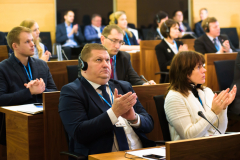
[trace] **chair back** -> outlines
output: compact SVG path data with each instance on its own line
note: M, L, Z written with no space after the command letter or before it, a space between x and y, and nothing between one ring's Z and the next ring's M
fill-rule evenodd
M41 38L41 42L48 48L49 52L53 53L52 52L52 45L51 36L50 32L41 32L40 36L39 37Z
M164 107L164 95L158 95L153 97L156 105L158 115L161 128L163 136L164 141L171 141L171 139L170 134L168 121L167 121L165 112Z
M220 30L221 34L223 34L227 35L232 44L235 48L239 48L239 39L238 35L237 30L236 28L221 28Z
M220 61L214 61L215 68L219 86L219 91L224 90L230 87L233 81L234 75L235 60L224 60Z
M67 68L68 79L68 83L73 82L78 76L78 65L70 65L66 66Z

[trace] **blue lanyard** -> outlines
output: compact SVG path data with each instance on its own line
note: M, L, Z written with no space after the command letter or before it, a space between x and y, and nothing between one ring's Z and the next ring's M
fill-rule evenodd
M110 108L112 107L110 103L109 105L109 103L102 95L98 93L99 96L107 103ZM109 84L109 87L111 95L112 102L113 104L113 95Z
M128 45L132 45L131 44L128 37L127 32L126 35L125 33Z
M23 65L28 77L29 81L31 81L33 79L32 76L31 68L29 64L29 61L27 65L27 66L29 70L29 74L25 66Z
M113 79L115 79L116 69L116 55L114 55L113 58L114 63L113 72Z
M200 102L203 107L203 105L202 101L199 95L198 97Z
M177 51L179 51L178 48L176 41L174 41L175 45L176 45Z

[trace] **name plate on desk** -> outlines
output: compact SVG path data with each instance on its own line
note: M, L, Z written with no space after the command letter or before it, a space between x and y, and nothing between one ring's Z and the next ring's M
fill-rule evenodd
M43 108L42 104L26 104L26 105L10 106L3 106L2 108L14 111L17 111L26 113L31 114L35 114L43 112Z

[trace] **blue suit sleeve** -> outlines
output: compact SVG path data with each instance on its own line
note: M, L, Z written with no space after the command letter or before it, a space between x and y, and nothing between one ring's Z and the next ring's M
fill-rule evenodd
M84 30L84 35L87 41L91 41L99 38L97 33L94 28L91 28L91 26L86 26ZM92 29L92 33L91 31Z

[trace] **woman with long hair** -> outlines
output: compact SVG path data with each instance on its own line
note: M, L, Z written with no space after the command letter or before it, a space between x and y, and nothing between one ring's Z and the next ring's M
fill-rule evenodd
M45 45L40 42L41 41L39 36L40 34L39 26L38 25L36 21L32 20L25 20L21 22L20 26L23 26L31 29L32 31L33 40L35 45L34 49L34 53L33 57L36 58L42 59L43 60L47 62L48 61L50 56L51 56L51 54L47 49Z
M229 93L229 88L220 92L218 95L213 93L211 89L202 85L205 83L205 74L206 70L203 66L205 62L204 56L202 54L195 51L183 51L174 56L172 61L171 66L169 73L169 77L170 85L166 97L164 107L167 119L169 123L169 128L171 136L171 140L187 139L215 135L220 134L204 119L197 114L201 111L209 121L224 134L227 128L228 119L227 116L227 108L229 104L231 104L235 97L237 89L235 85Z
M115 24L117 25L123 30L124 34L124 39L125 45L122 45L120 49L120 50L125 51L136 50L140 50L140 47L136 39L136 38L132 32L128 30L127 26L128 22L127 21L127 17L124 11L118 11L113 13L109 16L110 21L109 24Z

